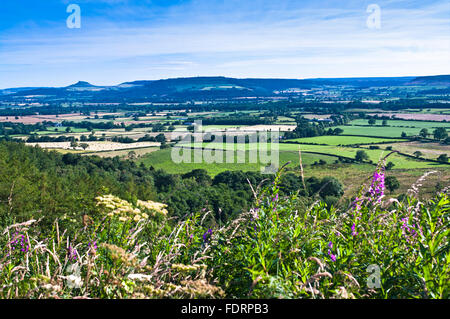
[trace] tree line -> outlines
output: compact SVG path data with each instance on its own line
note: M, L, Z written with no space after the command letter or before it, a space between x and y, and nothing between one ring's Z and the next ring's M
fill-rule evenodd
M84 215L95 211L95 196L113 194L134 204L139 200L153 200L166 203L171 216L178 220L202 210L210 210L217 221L224 222L238 215L250 206L253 200L253 194L249 182L255 187L262 183L272 183L272 177L255 172L229 171L210 177L205 170L195 170L189 173L180 175L169 174L163 170L156 170L143 164L138 165L133 161L116 158L103 158L96 156L82 156L70 153L64 154L35 147L26 146L22 143L7 141L0 141L0 225L5 225L30 219L42 219L41 226L51 228L51 223L56 219L80 219ZM306 199L314 193L319 192L318 196L334 202L343 194L343 188L337 179L318 179L312 178L306 181L308 192L304 189L298 176L289 172L283 179L281 186L282 195L299 191Z

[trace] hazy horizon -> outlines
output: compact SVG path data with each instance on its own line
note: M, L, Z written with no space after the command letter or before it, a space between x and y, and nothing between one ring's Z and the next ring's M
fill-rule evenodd
M106 87L111 86L111 87L130 82L147 81L154 81L167 80L189 78L216 78L221 77L239 79L239 80L252 79L278 80L310 80L333 79L342 79L375 78L410 78L423 77L421 76L412 75L410 76L388 77L383 76L371 77L331 77L309 78L288 78L260 77L256 78L246 77L227 77L219 75L215 76L206 76L198 75L200 76L184 77L163 78L157 79L138 79L131 81L124 81L112 84L106 85L99 83L95 83L88 81L82 80L78 80L74 82L67 85L61 86L53 86L56 88L60 87L61 88L70 86L76 84L80 82L86 82L92 85L102 87ZM0 87L0 89L11 89L15 88L28 87L26 86L19 86L17 87ZM438 74L434 75L427 75L424 77L443 76L447 76L447 74ZM39 87L48 87L46 86L36 86Z

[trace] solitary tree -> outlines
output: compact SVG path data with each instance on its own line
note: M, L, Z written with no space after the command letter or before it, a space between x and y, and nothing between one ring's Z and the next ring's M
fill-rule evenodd
M320 196L324 198L328 196L331 196L340 197L344 194L344 190L343 186L340 182L340 181L333 177L325 177L320 181L319 192Z
M419 134L421 137L425 138L427 137L429 133L427 129L425 128L421 129L421 130Z
M165 135L163 133L159 133L161 134L158 134L155 138L156 141L161 143L165 143L166 141Z
M364 160L368 160L369 158L368 154L364 151L362 150L358 150L355 156L355 160L359 162L363 162Z
M74 148L75 149L78 145L79 144L75 141L73 141L70 143L70 147Z
M442 127L435 129L433 132L434 138L438 140L446 139L448 136L448 134L445 128L443 127Z
M412 154L416 157L419 158L421 155L422 157L422 152L418 151L416 151Z
M449 159L447 154L442 154L436 159L440 162L444 163L448 163Z
M400 184L398 180L395 176L389 176L385 178L385 186L391 193L400 187Z
M391 162L388 162L386 166L386 170L390 170L396 165L394 163L390 161Z
M371 125L375 125L376 124L376 120L374 118L370 118L372 119L369 119L368 124Z

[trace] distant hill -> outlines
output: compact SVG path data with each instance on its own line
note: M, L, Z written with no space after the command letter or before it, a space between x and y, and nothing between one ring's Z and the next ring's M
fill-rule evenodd
M82 81L80 81L72 85L68 86L69 87L84 87L82 88L89 87L96 87L88 82Z
M1 90L0 92L4 98L9 97L13 99L29 96L41 96L43 98L94 100L168 100L185 101L195 99L227 99L240 97L245 98L289 95L292 91L332 87L339 87L361 89L372 87L380 87L435 84L450 86L450 75L429 77L392 77L356 78L327 78L305 79L269 79L253 78L241 79L225 77L196 77L155 80L141 80L130 82L125 82L115 86L97 86L85 81L80 81L67 87L53 88L44 87L38 88L21 88Z
M433 85L438 86L442 85L443 86L450 86L450 75L439 75L437 76L430 76L418 77L409 82L408 85Z
M19 88L15 88L1 89L0 91L0 95L8 95L17 93L23 91L28 91L33 90L38 88L32 87L21 87Z

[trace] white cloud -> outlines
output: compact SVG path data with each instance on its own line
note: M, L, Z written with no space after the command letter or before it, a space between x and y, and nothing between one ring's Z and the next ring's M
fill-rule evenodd
M382 29L370 31L366 26L367 14L363 5L343 8L326 6L321 11L312 2L304 7L298 7L288 0L277 6L273 3L261 2L261 7L252 11L249 3L242 4L232 1L218 6L214 2L209 8L206 4L169 7L157 21L135 20L129 19L129 25L123 19L116 23L111 17L112 11L104 18L87 17L83 23L83 29L76 33L60 27L36 30L25 34L12 31L7 34L0 34L0 74L10 73L20 75L26 70L45 77L67 78L67 69L77 69L72 82L88 74L101 84L105 82L176 76L203 75L223 75L245 77L311 77L420 75L450 73L450 24L446 18L450 11L450 3L442 1L424 5L419 8L408 8L405 1L381 1L382 13ZM139 12L139 8L130 7L131 17ZM9 80L0 78L0 86L5 86ZM45 68L51 69L53 73L45 74ZM99 72L87 72L93 68Z

